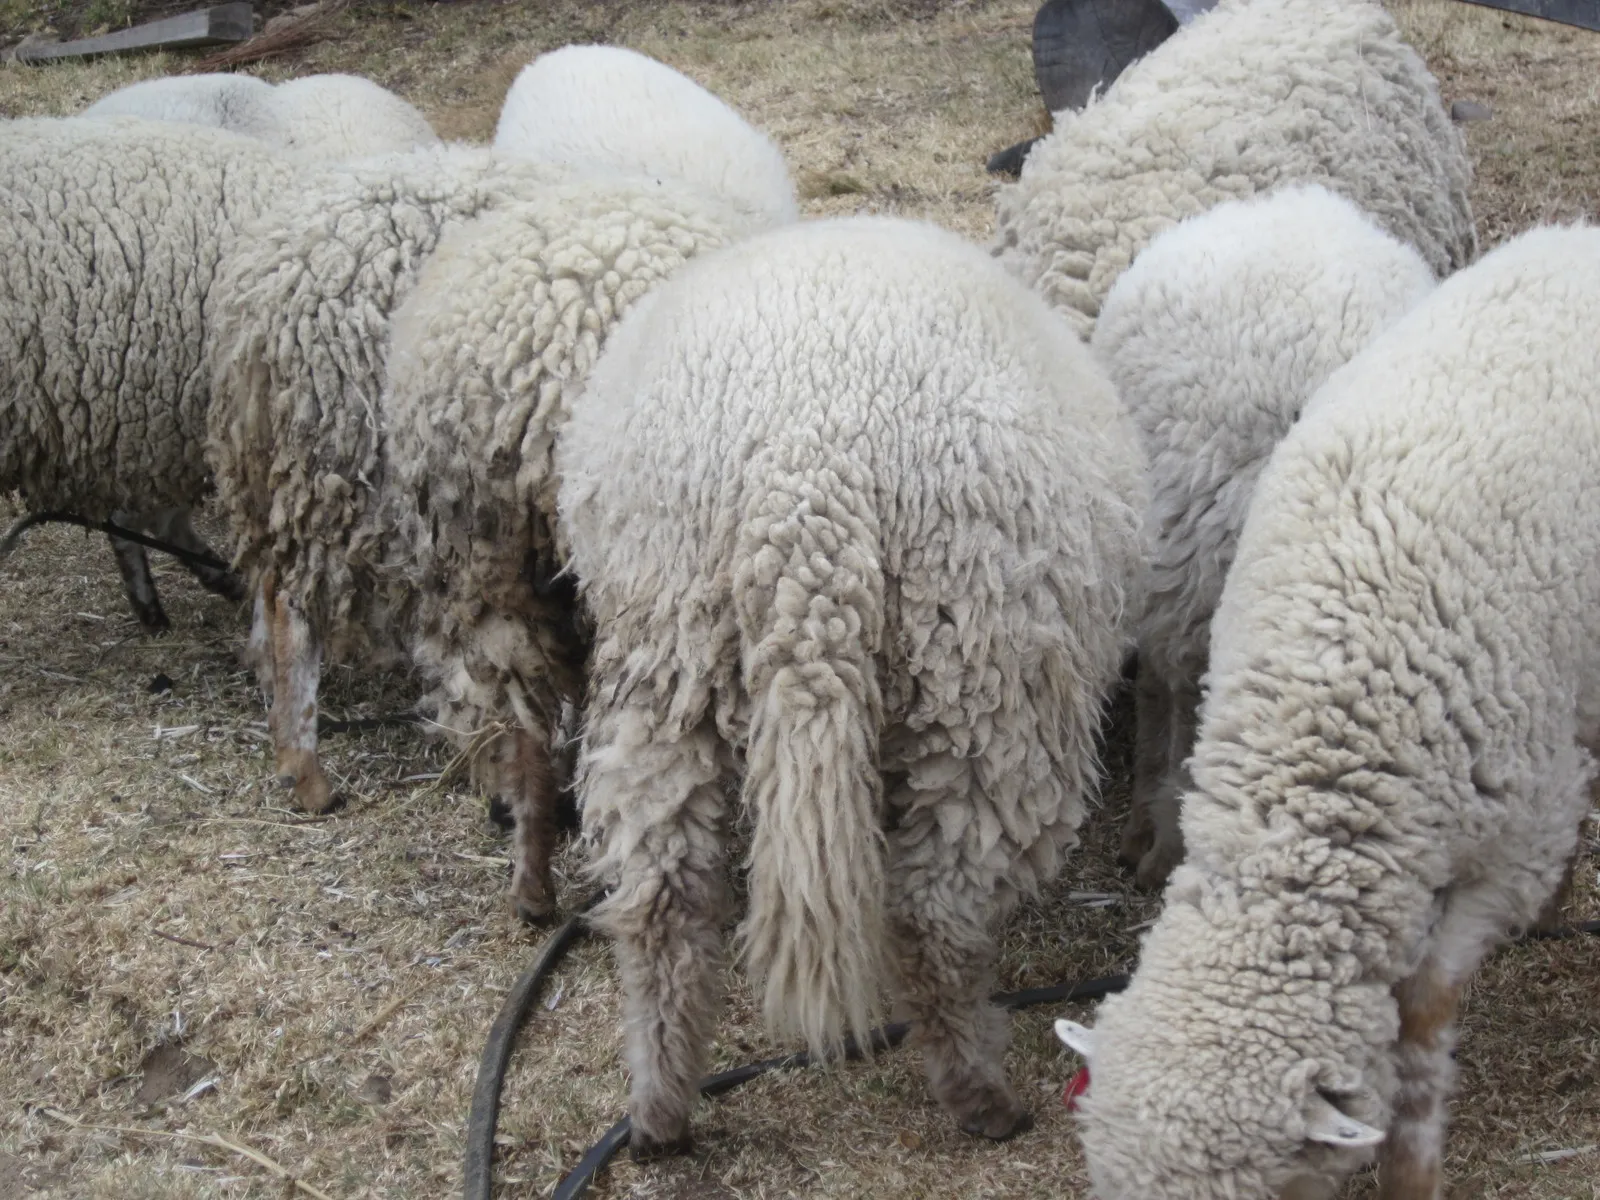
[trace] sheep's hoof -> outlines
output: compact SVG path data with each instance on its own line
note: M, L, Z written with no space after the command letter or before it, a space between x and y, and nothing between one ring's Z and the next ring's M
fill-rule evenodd
M676 1156L684 1156L693 1153L693 1138L687 1133L667 1141L659 1141L635 1128L631 1133L629 1141L631 1157L636 1161L646 1161Z
M525 924L534 925L546 923L557 911L557 907L552 898L547 895L528 895L518 894L514 888L511 898L513 910L517 918Z
M981 1089L956 1113L960 1128L966 1133L996 1141L1008 1140L1033 1128L1035 1119L1009 1087L986 1087Z
M1118 854L1118 861L1121 866L1131 870L1137 869L1141 862L1153 847L1154 837L1153 828L1147 823L1136 823L1130 818L1122 833Z
M302 762L300 771L280 769L276 777L277 786L293 790L293 800L296 807L309 814L322 814L334 807L336 798L328 781L314 757L308 756L308 761Z
M1184 856L1181 842L1176 848L1164 845L1158 840L1139 861L1135 875L1136 883L1141 889L1152 891L1161 889Z

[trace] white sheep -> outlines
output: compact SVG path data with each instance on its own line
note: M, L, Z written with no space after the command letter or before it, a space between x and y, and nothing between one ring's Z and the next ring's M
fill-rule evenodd
M125 116L211 126L258 138L309 163L337 162L437 145L439 140L421 113L407 102L364 77L340 74L313 75L273 85L247 75L201 74L144 79L106 95L79 114L91 118Z
M1151 467L1152 506L1145 521L1150 573L1139 637L1135 763L1131 810L1122 849L1145 887L1161 884L1182 856L1177 797L1189 786L1182 765L1191 747L1213 615L1258 476L1271 451L1327 377L1432 289L1435 278L1415 250L1385 233L1349 201L1316 184L1221 205L1159 234L1110 289L1090 343L1140 430Z
M1057 112L1053 131L1032 149L1018 183L999 190L995 254L1088 336L1109 287L1157 232L1220 203L1295 182L1319 182L1353 200L1391 234L1416 248L1439 277L1471 261L1477 249L1468 195L1470 167L1463 139L1441 105L1435 81L1377 0L1221 0L1121 74L1104 95L1078 112Z
M96 521L115 516L140 528L156 528L203 549L185 514L211 490L203 452L209 390L203 369L206 305L219 261L242 227L303 176L289 159L264 144L227 132L118 117L114 120L26 119L0 125L0 365L0 492L17 490L30 510L65 510ZM135 614L149 633L166 625L141 548L118 544L118 559ZM237 598L237 582L221 571L207 585Z
M330 163L435 145L439 140L421 114L408 103L369 80L349 75L312 75L275 86L247 75L204 74L148 79L114 91L87 108L80 116L93 119L132 117L223 128L264 141L306 163ZM153 631L168 627L143 546L114 536L110 539L127 594L142 627ZM112 518L118 525L154 534L184 550L215 556L193 529L188 510L171 508L151 513L119 511ZM243 598L244 588L234 573L190 564L190 569L207 588L234 600Z
M1079 1106L1090 1172L1099 1200L1255 1200L1325 1197L1381 1143L1383 1200L1438 1198L1454 1015L1463 986L1488 950L1537 918L1575 849L1600 739L1600 346L1590 328L1600 297L1600 229L1531 231L1453 277L1331 378L1264 469L1212 627L1210 673L1181 821L1189 857L1173 876L1128 992L1103 1003L1093 1032L1063 1023L1061 1034L1090 1055L1093 1080Z
M318 812L332 801L331 790L316 755L315 700L322 654L344 655L359 647L382 654L402 653L409 552L398 546L380 507L388 469L382 402L390 315L406 295L449 224L462 223L575 175L615 179L621 170L659 175L675 160L662 154L668 140L695 147L705 142L705 110L712 105L721 154L736 158L741 147L755 171L767 178L770 143L696 86L686 81L666 92L627 89L595 94L582 109L568 105L562 127L589 120L607 154L569 166L506 146L491 151L448 148L371 163L287 201L275 215L279 229L265 230L223 273L218 320L226 327L213 365L228 403L211 426L219 489L241 543L242 560L262 590L252 644L265 650L263 681L271 692L278 773L301 805ZM654 130L636 165L604 133L637 125ZM607 240L627 236L621 223L590 246L573 246L580 272L584 257L607 254ZM666 179L704 195L700 164L690 155L677 161L690 177ZM560 302L592 328L607 304L598 292L591 307ZM740 209L746 223L773 219L762 209ZM625 293L653 276L644 262ZM560 337L547 348L554 361L567 347ZM685 228L677 233L686 250L698 234ZM527 352L527 338L506 347L515 356ZM529 447L529 471L541 462L536 447Z
M257 594L252 644L270 704L278 776L304 809L323 812L334 797L316 754L316 694L324 652L341 659L360 650L376 662L401 655L394 605L406 598L386 586L381 568L388 552L378 508L384 481L384 431L379 422L390 318L447 228L511 200L529 196L563 176L548 166L505 159L480 148L446 146L370 160L299 183L234 249L220 268L207 316L212 330L209 365L215 402L209 414L207 454L236 543L236 560Z
M158 77L137 82L106 94L83 110L80 116L96 118L124 116L214 127L268 140L275 125L271 112L272 84L247 74L216 73Z
M927 224L860 217L792 226L699 258L634 306L595 365L556 451L561 521L596 636L578 784L594 871L613 888L594 918L615 938L624 994L633 1148L647 1155L683 1140L714 1022L733 780L755 822L743 948L769 1023L827 1051L846 1030L861 1036L891 971L920 1038L932 1091L968 1132L1003 1139L1031 1123L1004 1070L1005 1018L987 1002L995 957L994 926L1017 899L1054 876L1086 810L1101 703L1118 672L1139 573L1143 472L1136 436L1105 377L1062 320L976 248Z
M525 920L543 917L554 907L548 864L556 835L557 796L549 743L564 706L581 704L586 636L581 628L558 539L553 449L569 416L570 396L586 376L616 321L636 300L694 256L750 232L750 217L681 185L641 176L584 177L488 214L447 234L395 315L380 422L387 431L387 475L393 513L383 522L415 595L406 635L413 661L432 688L423 705L435 724L472 752L479 780L503 801L514 821L512 901Z
M779 149L724 102L681 73L643 54L617 46L573 45L541 55L522 70L507 93L493 143L498 151L575 168L599 166L682 180L704 193L719 197L769 226L798 220L798 208L788 168Z

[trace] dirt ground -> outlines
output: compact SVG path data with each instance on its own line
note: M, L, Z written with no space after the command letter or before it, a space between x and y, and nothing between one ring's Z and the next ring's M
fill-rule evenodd
M274 1167L337 1199L447 1196L458 1191L466 1114L480 1046L503 996L541 939L512 920L502 901L508 851L480 799L445 777L449 755L408 728L327 737L325 761L350 803L324 820L287 810L269 780L260 699L236 659L248 615L202 592L174 565L158 570L174 634L155 641L137 635L103 539L56 527L36 531L0 571L0 1198L116 1199L291 1196ZM1035 0L795 0L791 3L369 2L346 9L328 40L254 68L268 78L340 69L365 73L417 103L446 137L485 139L514 72L536 53L570 41L617 41L657 56L702 81L771 132L791 159L809 214L879 211L926 217L986 240L996 183L982 173L985 156L1042 128L1027 47ZM1050 1008L1018 1015L1008 1065L1039 1117L1035 1132L1001 1147L957 1134L929 1097L913 1055L765 1078L698 1111L695 1156L649 1167L619 1160L591 1193L602 1197L1059 1197L1088 1191L1059 1091L1076 1064L1053 1041ZM1498 955L1474 982L1463 1026L1448 1169L1457 1200L1600 1198L1600 938L1517 946ZM1443 0L1396 0L1397 16L1438 73L1446 98L1487 101L1494 117L1467 127L1478 173L1475 202L1486 245L1537 222L1593 214L1600 177L1600 36ZM566 964L520 1044L501 1116L499 1196L544 1196L625 1105L615 974L604 945L589 941ZM1126 756L1114 745L1106 794L1060 884L1005 931L1002 988L1102 976L1127 967L1154 902L1134 892L1111 858L1126 791ZM163 55L0 71L0 116L70 112L130 80L182 69L183 59ZM174 7L164 3L0 3L0 45L47 26L68 37ZM393 713L414 702L413 681L349 665L327 672L326 711L335 718ZM718 1068L779 1052L760 1032L748 991L733 979L715 1053ZM1599 830L1590 822L1572 918L1600 916ZM560 861L566 903L582 897L574 855Z

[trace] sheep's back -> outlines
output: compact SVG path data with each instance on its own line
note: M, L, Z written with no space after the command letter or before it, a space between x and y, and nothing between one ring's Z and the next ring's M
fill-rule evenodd
M1055 114L1055 130L1033 149L1019 181L998 194L996 255L1088 335L1110 285L1157 232L1219 203L1296 182L1319 181L1373 215L1391 234L1414 246L1440 276L1467 264L1477 251L1468 193L1471 171L1463 139L1443 109L1435 82L1420 58L1401 38L1388 12L1367 0L1224 0L1121 75L1103 97L1080 111Z
M287 159L255 141L219 130L121 118L99 121L24 119L0 126L0 377L0 489L21 489L32 507L58 507L101 518L117 508L193 504L205 491L204 427L210 392L203 366L209 300L218 263L237 230L289 185L296 173Z

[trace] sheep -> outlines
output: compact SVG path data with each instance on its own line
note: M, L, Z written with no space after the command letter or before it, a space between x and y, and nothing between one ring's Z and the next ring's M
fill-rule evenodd
M207 454L235 542L235 564L249 577L256 602L251 643L268 703L278 778L304 810L324 812L335 798L316 755L316 692L323 654L344 658L361 651L377 664L401 659L398 595L381 571L387 550L378 516L385 458L379 416L390 316L449 226L554 183L564 174L546 165L508 160L481 148L446 146L362 162L312 179L292 190L221 265L209 312L212 334L208 364L214 396L207 427Z
M624 316L576 401L556 454L559 520L595 636L577 787L592 871L611 888L593 919L614 938L624 994L633 1147L646 1156L682 1144L714 1020L732 783L742 762L742 803L754 817L749 912L739 935L770 1026L830 1052L846 1029L860 1040L891 962L921 1043L933 1092L967 1132L1004 1139L1032 1122L1004 1073L1005 1018L986 1001L996 955L990 926L1056 872L1084 814L1100 710L1129 638L1123 621L1137 603L1144 476L1135 433L1105 376L1060 319L977 248L933 226L881 217L815 221L758 236L690 262Z
M1320 182L1366 209L1390 234L1415 247L1438 277L1470 262L1477 252L1468 192L1470 168L1462 135L1444 111L1434 80L1377 0L1222 0L1122 73L1104 95L1079 112L1058 112L1053 131L1031 151L1018 182L999 191L994 253L1025 282L1036 288L1088 338L1109 286L1159 231L1222 202L1296 182Z
M694 255L753 231L748 217L685 187L634 175L555 185L535 198L509 205L446 234L393 317L387 381L380 408L394 511L385 520L415 596L405 638L412 660L432 687L424 706L435 724L475 754L479 777L514 818L512 904L523 920L536 921L554 909L550 871L557 803L548 740L564 706L581 703L585 634L578 624L570 585L558 578L567 556L557 540L552 449L568 417L568 391L583 380L616 320L635 300Z
M338 162L438 145L439 139L420 112L399 97L363 77L340 74L313 75L273 85L247 75L205 74L148 79L109 93L79 114L91 118L126 116L212 126L259 138L309 163Z
M1127 993L1102 1004L1094 1031L1063 1022L1060 1033L1090 1058L1092 1084L1078 1105L1090 1172L1100 1200L1262 1200L1271 1196L1331 1197L1338 1182L1380 1145L1383 1200L1432 1200L1439 1194L1454 1015L1460 991L1488 950L1537 918L1576 848L1600 739L1600 500L1591 482L1600 468L1600 350L1589 328L1600 297L1600 229L1547 227L1518 237L1447 281L1331 378L1263 470L1212 627L1210 672L1181 820L1189 859L1174 872Z
M1159 234L1109 290L1090 344L1139 428L1151 466L1152 507L1144 523L1150 548L1146 608L1140 622L1136 690L1137 726L1132 804L1121 851L1146 888L1161 885L1182 855L1177 798L1189 786L1181 765L1191 748L1210 623L1257 478L1271 451L1327 376L1431 290L1435 277L1415 250L1385 233L1351 202L1319 185L1301 185L1246 200L1226 202Z
M307 163L329 163L438 144L437 137L421 114L405 101L366 79L348 75L314 75L274 86L247 75L215 74L150 79L111 92L79 115L94 119L130 116L223 128L265 141ZM142 545L113 536L110 540L130 603L142 628L155 633L168 627ZM188 511L166 508L156 513L117 512L112 520L123 527L153 533L181 549L216 557L193 529ZM244 588L234 573L190 564L190 569L208 589L236 602L244 597Z
M278 776L302 807L322 812L333 796L316 755L315 698L322 654L345 655L362 646L386 659L403 656L410 591L396 562L409 556L381 515L387 465L382 400L390 314L409 292L448 224L462 222L575 176L613 179L626 168L625 148L604 139L605 131L649 124L654 139L637 147L639 173L662 174L674 162L661 154L666 140L699 146L708 118L716 122L719 155L748 160L751 173L768 177L770 143L696 86L684 80L671 91L621 89L579 109L569 104L558 123L591 122L599 152L569 165L503 145L495 151L450 149L371 164L322 190L297 197L278 213L281 229L264 234L224 272L218 310L226 330L211 366L229 403L215 413L211 433L220 491L259 594L252 638L271 705ZM731 191L706 196L739 208L738 218L751 224L776 219L759 207L742 208L741 171L731 169L724 183ZM705 194L707 181L695 159L680 157L684 185ZM606 304L596 292L594 309L569 308L592 323ZM793 191L785 204L768 189L767 200L777 210L793 212ZM643 262L626 291L651 277ZM508 110L527 100L526 93L506 99ZM605 251L598 242L580 255ZM550 350L563 353L563 337Z
M218 262L240 229L301 175L287 158L256 141L226 132L121 118L115 120L25 119L0 125L0 277L0 491L21 491L30 510L66 510L97 522L114 516L136 527L162 530L181 544L199 544L185 513L210 490L202 448L209 391L201 366L206 334L205 307ZM149 580L143 549L129 543L116 546L130 601L143 629L154 634L168 625ZM207 583L237 600L238 583L221 571Z
M798 220L798 205L782 152L729 106L679 72L638 52L615 46L572 45L539 56L518 74L501 109L493 145L501 152L570 167L595 165L680 179L775 226Z
M245 74L217 73L158 77L133 83L102 96L79 115L90 118L131 117L216 127L268 140L274 125L270 112L274 87L270 83Z

